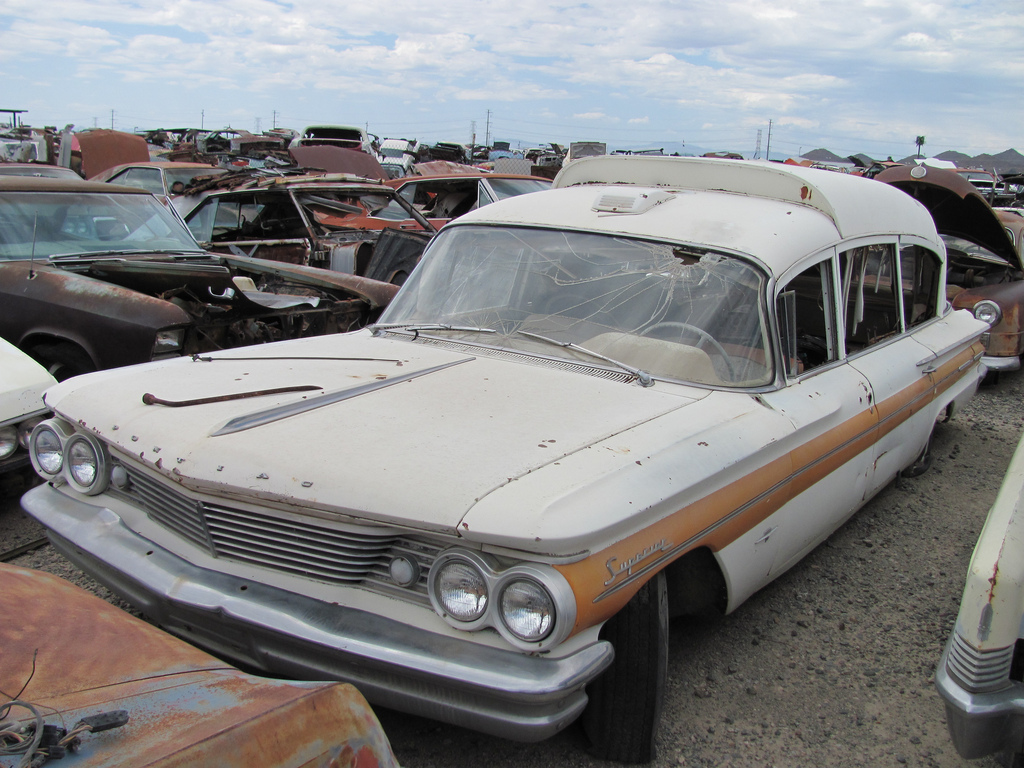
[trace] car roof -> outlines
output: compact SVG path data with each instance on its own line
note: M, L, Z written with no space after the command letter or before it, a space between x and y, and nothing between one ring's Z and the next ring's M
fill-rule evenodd
M627 156L606 156L578 160L563 168L551 189L498 201L465 215L449 226L463 226L476 223L515 224L574 229L690 243L752 255L779 275L804 257L841 241L862 236L909 234L926 240L939 255L945 252L928 211L910 197L875 181L840 173L775 164L716 159ZM639 213L618 212L637 202Z
M40 177L10 176L0 176L0 192L61 192L88 193L116 193L151 195L148 191L134 187L128 187L106 183L72 179Z

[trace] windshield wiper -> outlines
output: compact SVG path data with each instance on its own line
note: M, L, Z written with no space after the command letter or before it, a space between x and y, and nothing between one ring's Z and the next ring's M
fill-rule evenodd
M653 387L654 381L650 374L640 369L633 367L572 342L564 342L539 334L526 331L518 330L514 333L538 340L560 347L574 350L611 364L635 376L642 387Z
M445 331L464 332L497 333L496 329L485 328L473 326L462 326L437 323L439 324L405 324L383 325L377 324L372 327L373 334L377 336L380 332L387 331L408 332L416 335L420 332L427 331Z
M198 256L209 255L204 251L188 251L182 250L178 251L163 249L115 249L117 250L88 251L54 254L48 257L53 261L60 261L80 259L85 260L99 257L122 256L132 256L157 253L168 255L179 254L185 256L193 255Z

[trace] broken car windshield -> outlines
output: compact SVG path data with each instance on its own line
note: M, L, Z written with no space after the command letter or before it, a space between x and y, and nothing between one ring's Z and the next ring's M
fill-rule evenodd
M15 260L66 255L74 256L169 252L191 255L204 253L184 226L155 198L148 195L69 192L13 192L0 195L0 260Z
M763 386L773 379L764 297L767 277L752 261L696 247L601 234L512 227L463 225L449 228L438 235L421 263L380 320L380 327L395 326L443 327L456 337L462 327L468 335L480 329L494 329L486 338L467 336L466 341L577 361L598 359L637 373L649 372L652 376L714 386Z

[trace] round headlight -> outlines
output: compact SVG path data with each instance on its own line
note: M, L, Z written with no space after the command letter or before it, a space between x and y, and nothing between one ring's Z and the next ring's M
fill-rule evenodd
M992 301L988 300L983 300L974 305L973 312L974 316L978 319L989 324L990 326L994 326L1001 320L1002 314L999 305Z
M17 429L13 426L0 427L0 459L6 458L13 454L18 446L18 438Z
M52 476L59 474L63 466L63 448L60 437L52 427L44 424L37 427L30 436L30 455L37 470L42 474Z
M71 486L83 493L94 495L104 491L107 485L108 476L104 454L101 448L83 435L79 434L71 438L65 445L66 476Z
M554 600L545 588L533 580L520 579L511 582L503 589L500 600L501 616L506 628L516 637L524 641L533 642L544 639L551 631L555 622L555 611Z
M452 560L441 567L437 574L435 585L435 594L438 602L445 612L453 618L465 622L475 621L485 613L488 601L487 583L482 573L471 563L460 560Z

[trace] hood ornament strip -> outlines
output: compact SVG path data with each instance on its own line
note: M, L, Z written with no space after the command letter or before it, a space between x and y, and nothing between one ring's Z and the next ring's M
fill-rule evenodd
M356 397L422 376L428 375L471 360L475 357L467 357L462 359L425 369L406 373L346 389L278 406L231 419L224 426L212 433L213 437L235 433L308 412L315 409Z

